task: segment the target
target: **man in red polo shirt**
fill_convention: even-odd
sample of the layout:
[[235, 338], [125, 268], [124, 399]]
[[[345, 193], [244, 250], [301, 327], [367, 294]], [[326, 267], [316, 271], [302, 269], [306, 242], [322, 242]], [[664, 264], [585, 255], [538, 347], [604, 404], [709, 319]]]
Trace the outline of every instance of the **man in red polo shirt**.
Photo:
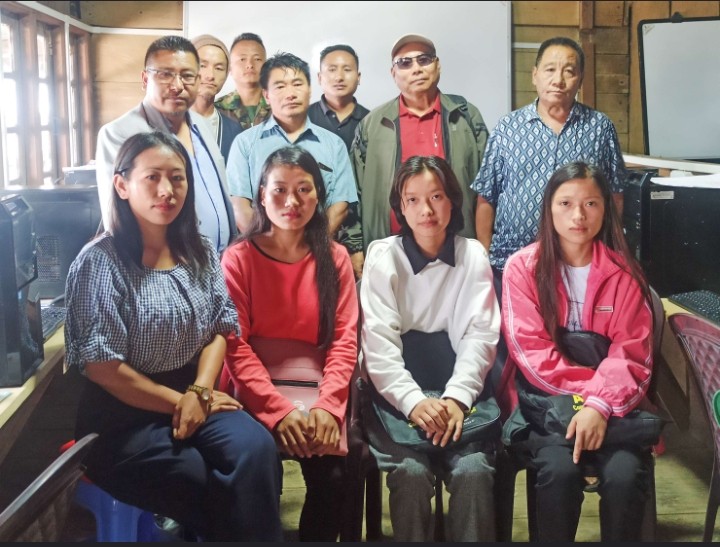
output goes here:
[[403, 36], [396, 41], [391, 50], [391, 73], [401, 93], [398, 97], [372, 110], [361, 122], [352, 145], [351, 154], [360, 195], [364, 248], [372, 241], [400, 232], [399, 226], [389, 206], [390, 188], [397, 168], [408, 158], [415, 155], [436, 155], [448, 161], [460, 182], [464, 197], [463, 207], [464, 227], [460, 235], [475, 238], [474, 210], [476, 197], [470, 186], [480, 168], [488, 132], [479, 110], [461, 96], [444, 94], [438, 89], [441, 67], [434, 43], [423, 35], [412, 34]]

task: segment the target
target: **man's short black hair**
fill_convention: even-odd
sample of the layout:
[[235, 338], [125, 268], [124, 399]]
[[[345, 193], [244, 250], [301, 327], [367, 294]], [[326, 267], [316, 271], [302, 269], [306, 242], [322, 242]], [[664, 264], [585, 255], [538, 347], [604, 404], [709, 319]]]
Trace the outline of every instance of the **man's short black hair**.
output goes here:
[[235, 37], [232, 43], [230, 50], [232, 53], [232, 50], [238, 42], [245, 41], [254, 41], [258, 43], [264, 50], [265, 48], [264, 44], [259, 35], [253, 33], [247, 32], [248, 33], [243, 33]]
[[578, 61], [580, 74], [584, 74], [585, 58], [584, 53], [579, 44], [570, 38], [560, 36], [548, 39], [543, 42], [539, 48], [535, 62], [535, 67], [538, 67], [546, 49], [552, 46], [562, 46], [570, 48], [574, 50], [578, 58]]
[[196, 49], [190, 40], [181, 36], [171, 35], [160, 37], [151, 43], [146, 52], [144, 63], [145, 68], [148, 64], [148, 60], [158, 51], [173, 51], [171, 52], [183, 51], [193, 53], [199, 65], [199, 55]]
[[359, 70], [359, 59], [355, 51], [351, 46], [344, 44], [337, 44], [326, 47], [322, 50], [320, 54], [320, 62], [321, 66], [325, 57], [329, 54], [336, 51], [343, 51], [348, 53], [354, 57], [357, 66]]
[[310, 85], [310, 73], [308, 63], [293, 54], [285, 52], [279, 52], [267, 59], [262, 66], [260, 73], [260, 84], [262, 89], [268, 91], [269, 76], [271, 71], [276, 68], [279, 68], [302, 72]]

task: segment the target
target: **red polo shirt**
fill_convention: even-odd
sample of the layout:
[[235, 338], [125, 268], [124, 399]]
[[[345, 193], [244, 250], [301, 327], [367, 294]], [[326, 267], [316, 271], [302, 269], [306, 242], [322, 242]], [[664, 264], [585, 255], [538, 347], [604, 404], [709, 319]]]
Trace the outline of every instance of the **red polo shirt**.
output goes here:
[[[445, 158], [443, 142], [442, 117], [442, 110], [439, 92], [430, 110], [420, 117], [409, 111], [402, 96], [399, 99], [399, 122], [401, 149], [401, 162], [405, 162], [409, 158], [416, 155], [433, 155]], [[390, 216], [391, 234], [399, 234], [400, 226], [392, 210]]]

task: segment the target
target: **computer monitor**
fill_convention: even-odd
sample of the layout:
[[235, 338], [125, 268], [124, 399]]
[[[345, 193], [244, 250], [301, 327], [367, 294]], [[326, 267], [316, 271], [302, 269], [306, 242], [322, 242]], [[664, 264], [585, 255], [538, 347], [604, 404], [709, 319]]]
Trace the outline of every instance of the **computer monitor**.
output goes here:
[[14, 387], [22, 385], [42, 361], [44, 353], [41, 326], [39, 301], [29, 296], [29, 286], [36, 276], [35, 245], [32, 223], [32, 213], [30, 207], [24, 199], [18, 195], [0, 196], [0, 290], [0, 387]]
[[101, 222], [101, 215], [97, 187], [73, 185], [35, 188], [13, 187], [0, 190], [0, 196], [10, 194], [18, 194], [29, 204], [32, 210], [37, 252], [37, 279], [32, 283], [31, 292], [42, 299], [52, 299], [64, 294], [66, 280], [70, 265], [84, 245], [96, 234]]

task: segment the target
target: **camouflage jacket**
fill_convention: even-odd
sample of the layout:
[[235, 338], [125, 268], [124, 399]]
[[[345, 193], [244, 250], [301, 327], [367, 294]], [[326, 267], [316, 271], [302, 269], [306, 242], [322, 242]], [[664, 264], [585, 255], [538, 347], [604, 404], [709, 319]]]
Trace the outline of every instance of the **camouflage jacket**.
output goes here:
[[246, 106], [242, 104], [241, 99], [236, 90], [216, 100], [215, 106], [218, 110], [239, 122], [244, 130], [261, 123], [269, 117], [271, 112], [270, 107], [262, 96], [256, 111], [254, 119], [251, 120]]

